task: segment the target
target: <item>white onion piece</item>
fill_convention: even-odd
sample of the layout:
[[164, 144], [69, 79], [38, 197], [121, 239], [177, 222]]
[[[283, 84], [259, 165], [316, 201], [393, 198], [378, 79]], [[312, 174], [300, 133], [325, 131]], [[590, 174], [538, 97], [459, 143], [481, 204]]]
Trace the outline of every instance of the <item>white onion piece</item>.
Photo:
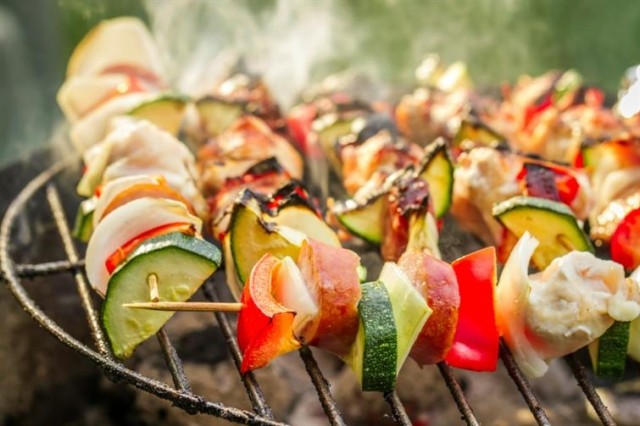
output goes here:
[[141, 20], [131, 17], [120, 17], [102, 22], [90, 31], [75, 49], [69, 60], [67, 68], [67, 77], [76, 76], [83, 76], [99, 74], [111, 66], [124, 65], [139, 68], [150, 72], [162, 79], [165, 73], [158, 47], [148, 29]]
[[148, 175], [134, 175], [119, 178], [106, 183], [102, 188], [93, 213], [93, 224], [94, 228], [98, 225], [105, 211], [117, 195], [134, 185], [141, 184], [159, 184], [159, 180], [155, 177]]
[[106, 102], [90, 112], [85, 116], [72, 125], [70, 132], [71, 140], [78, 151], [82, 153], [102, 140], [108, 132], [112, 119], [119, 115], [125, 114], [137, 106], [144, 102], [158, 97], [158, 93], [142, 92], [136, 92], [116, 97]]
[[178, 201], [159, 198], [140, 198], [129, 203], [114, 211], [102, 220], [95, 229], [88, 244], [86, 255], [86, 272], [91, 285], [100, 295], [105, 295], [110, 275], [106, 267], [106, 261], [116, 250], [138, 235], [158, 227], [172, 223], [185, 222], [191, 223], [196, 227], [197, 233], [201, 233], [202, 221], [198, 218], [190, 214], [185, 205]]
[[116, 129], [108, 135], [103, 144], [111, 146], [109, 163], [102, 176], [102, 181], [107, 182], [125, 176], [145, 174], [150, 175], [162, 175], [170, 186], [182, 195], [193, 207], [200, 216], [206, 215], [206, 204], [195, 182], [196, 171], [195, 162], [193, 155], [186, 146], [170, 134], [160, 129], [147, 121], [120, 120]]
[[280, 265], [273, 272], [272, 280], [278, 283], [278, 293], [274, 295], [278, 303], [289, 309], [295, 311], [296, 315], [293, 322], [293, 331], [296, 338], [300, 338], [304, 329], [308, 324], [318, 313], [318, 306], [312, 296], [305, 283], [304, 279], [300, 270], [293, 260], [287, 256], [282, 261]]
[[540, 377], [547, 371], [548, 365], [528, 340], [525, 333], [526, 323], [526, 311], [529, 303], [530, 285], [528, 274], [529, 262], [539, 242], [526, 231], [512, 251], [502, 271], [496, 292], [496, 314], [499, 331], [523, 372], [530, 377]]

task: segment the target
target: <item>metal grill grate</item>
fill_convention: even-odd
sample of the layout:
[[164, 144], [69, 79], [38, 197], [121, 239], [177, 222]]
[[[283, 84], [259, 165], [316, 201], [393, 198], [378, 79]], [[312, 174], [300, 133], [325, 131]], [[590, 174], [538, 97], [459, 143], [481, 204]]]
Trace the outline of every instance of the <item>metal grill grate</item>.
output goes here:
[[[208, 401], [192, 392], [182, 362], [164, 329], [156, 334], [173, 381], [174, 387], [142, 375], [122, 365], [113, 358], [99, 323], [97, 313], [90, 296], [90, 290], [83, 272], [84, 262], [79, 256], [73, 242], [53, 178], [72, 163], [68, 161], [58, 163], [38, 176], [28, 184], [9, 206], [0, 229], [0, 264], [2, 271], [2, 278], [24, 309], [43, 327], [63, 343], [95, 362], [110, 380], [126, 382], [140, 389], [167, 400], [191, 414], [200, 413], [216, 416], [236, 423], [264, 425], [284, 425], [275, 420], [258, 382], [252, 373], [240, 376], [254, 412], [226, 406], [220, 403]], [[10, 255], [12, 231], [18, 216], [24, 211], [26, 203], [39, 195], [44, 191], [59, 232], [67, 260], [32, 264], [16, 264]], [[39, 276], [54, 276], [63, 273], [73, 274], [94, 342], [95, 350], [75, 339], [53, 321], [38, 307], [22, 285], [21, 280]], [[330, 391], [330, 386], [308, 347], [303, 347], [299, 352], [329, 422], [333, 425], [342, 425], [346, 424]], [[550, 421], [527, 380], [517, 366], [507, 347], [501, 343], [500, 357], [509, 374], [539, 425], [549, 425]], [[599, 397], [584, 368], [572, 354], [567, 361], [580, 387], [604, 425], [615, 425], [608, 410]], [[446, 363], [439, 363], [438, 368], [460, 412], [462, 418], [467, 425], [476, 425], [480, 424], [451, 368]], [[239, 370], [241, 354], [227, 314], [218, 312], [214, 315], [225, 337], [235, 365]], [[389, 405], [392, 417], [398, 425], [412, 425], [398, 394], [394, 392], [383, 396]], [[212, 301], [219, 301], [219, 297], [211, 282], [207, 282], [203, 287], [205, 297]]]

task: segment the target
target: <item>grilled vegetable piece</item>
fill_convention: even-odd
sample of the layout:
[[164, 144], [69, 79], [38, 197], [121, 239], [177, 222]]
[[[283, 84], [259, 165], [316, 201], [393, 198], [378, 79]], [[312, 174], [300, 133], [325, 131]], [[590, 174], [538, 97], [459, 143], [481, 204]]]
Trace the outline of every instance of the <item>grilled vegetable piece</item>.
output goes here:
[[97, 198], [95, 197], [91, 197], [81, 202], [77, 212], [72, 234], [76, 238], [83, 242], [88, 242], [93, 231], [93, 214], [96, 206]]
[[262, 209], [259, 202], [250, 191], [245, 191], [235, 206], [231, 217], [229, 231], [231, 258], [227, 261], [233, 261], [239, 282], [244, 284], [249, 277], [251, 271], [255, 264], [268, 252], [278, 258], [288, 257], [297, 258], [304, 235], [290, 228], [265, 221]]
[[398, 339], [391, 301], [387, 290], [382, 282], [378, 281], [361, 284], [362, 297], [358, 304], [358, 312], [360, 320], [355, 342], [346, 361], [353, 369], [360, 382], [363, 391], [371, 391], [388, 392], [394, 389], [397, 373]]
[[577, 215], [587, 213], [580, 211], [585, 209], [580, 205], [581, 201], [579, 196], [582, 189], [580, 185], [588, 182], [581, 182], [577, 171], [554, 163], [536, 160], [529, 158], [523, 158], [523, 167], [518, 176], [523, 188], [523, 194], [534, 197], [549, 199], [553, 201], [560, 201], [569, 206], [575, 211], [579, 211]]
[[633, 269], [640, 265], [640, 209], [635, 209], [627, 214], [616, 228], [610, 240], [610, 251], [612, 260], [621, 264], [627, 269]]
[[600, 338], [592, 342], [588, 347], [593, 369], [596, 375], [613, 379], [619, 379], [624, 375], [629, 340], [630, 322], [620, 322], [616, 321]]
[[493, 214], [507, 229], [519, 238], [527, 231], [541, 243], [533, 255], [533, 262], [538, 269], [543, 270], [550, 264], [552, 260], [573, 250], [594, 252], [594, 248], [587, 236], [581, 228], [572, 212], [565, 204], [544, 199], [524, 196], [517, 196], [495, 205], [493, 209]]
[[629, 356], [636, 361], [640, 362], [640, 317], [630, 322], [629, 335], [629, 341], [627, 351]]
[[426, 251], [412, 250], [407, 250], [398, 261], [398, 265], [403, 271], [433, 311], [421, 331], [411, 351], [410, 356], [421, 365], [438, 363], [443, 360], [453, 344], [457, 326], [460, 297], [456, 275], [450, 265], [430, 255]]
[[187, 104], [189, 99], [185, 96], [169, 94], [164, 94], [155, 99], [145, 101], [128, 112], [127, 114], [136, 118], [148, 120], [159, 128], [168, 132], [175, 136], [177, 136], [181, 126]]
[[418, 336], [432, 312], [426, 301], [413, 285], [407, 276], [397, 264], [390, 262], [386, 262], [383, 267], [378, 280], [383, 283], [389, 295], [396, 327], [397, 341], [397, 351], [396, 374], [399, 372], [406, 359], [415, 343]]
[[244, 114], [245, 104], [241, 102], [234, 101], [212, 96], [207, 96], [196, 101], [195, 105], [201, 117], [202, 125], [207, 136], [214, 137], [218, 135], [229, 128], [240, 116]]
[[458, 282], [460, 294], [460, 304], [457, 327], [453, 345], [446, 356], [445, 361], [455, 367], [478, 371], [496, 371], [499, 346], [499, 337], [496, 320], [494, 291], [497, 281], [496, 251], [494, 247], [488, 247], [457, 259], [452, 264]]
[[283, 226], [293, 229], [303, 234], [308, 237], [339, 248], [341, 245], [337, 235], [318, 215], [315, 210], [305, 203], [289, 203], [280, 206], [275, 213], [269, 220], [282, 227]]
[[453, 164], [444, 139], [440, 138], [428, 146], [425, 150], [425, 156], [418, 168], [417, 175], [426, 181], [428, 185], [429, 194], [432, 199], [433, 207], [436, 218], [441, 218], [448, 211], [452, 201], [453, 181]]
[[131, 309], [121, 306], [126, 303], [150, 302], [149, 276], [154, 275], [157, 281], [159, 296], [162, 301], [186, 301], [211, 274], [217, 269], [221, 262], [220, 252], [215, 246], [201, 239], [184, 235], [180, 233], [172, 233], [148, 240], [140, 245], [111, 276], [102, 310], [102, 321], [114, 354], [121, 359], [131, 355], [136, 346], [157, 332], [174, 313]]
[[339, 138], [350, 134], [355, 133], [353, 129], [353, 125], [358, 116], [350, 114], [342, 117], [336, 114], [328, 114], [314, 121], [313, 127], [319, 144], [325, 156], [335, 172], [340, 175], [342, 170], [341, 161], [339, 154]]
[[364, 203], [360, 204], [353, 200], [348, 200], [334, 206], [334, 213], [339, 222], [352, 234], [372, 244], [380, 244], [383, 237], [383, 229], [382, 224], [385, 211], [387, 194], [384, 192], [371, 197]]
[[[191, 215], [184, 204], [176, 201], [159, 198], [141, 198], [130, 202], [115, 210], [101, 221], [95, 228], [87, 247], [85, 269], [91, 286], [102, 295], [106, 294], [108, 281], [111, 274], [107, 261], [122, 248], [146, 233], [164, 226], [180, 223], [192, 224], [196, 235], [200, 233], [202, 222], [198, 217]], [[125, 222], [127, 226], [121, 226]]]
[[243, 290], [241, 301], [243, 305], [238, 318], [238, 343], [243, 356], [241, 367], [241, 374], [252, 370], [266, 366], [270, 361], [278, 356], [296, 349], [300, 347], [300, 342], [294, 338], [294, 324], [296, 312], [282, 304], [274, 297], [275, 287], [281, 285], [275, 272], [282, 261], [271, 255], [265, 254], [252, 270], [248, 281]]
[[484, 146], [494, 148], [501, 146], [506, 146], [506, 141], [504, 137], [500, 135], [483, 122], [473, 117], [463, 119], [457, 132], [453, 140], [452, 147], [455, 154], [461, 151], [471, 149], [477, 146]]
[[524, 195], [532, 197], [548, 199], [554, 201], [559, 201], [560, 197], [555, 180], [555, 176], [552, 170], [541, 165], [524, 162], [523, 169], [518, 177], [521, 181]]
[[584, 146], [581, 151], [581, 165], [584, 166], [591, 175], [595, 187], [598, 188], [607, 175], [616, 170], [634, 167], [640, 165], [640, 139], [614, 139], [609, 141]]

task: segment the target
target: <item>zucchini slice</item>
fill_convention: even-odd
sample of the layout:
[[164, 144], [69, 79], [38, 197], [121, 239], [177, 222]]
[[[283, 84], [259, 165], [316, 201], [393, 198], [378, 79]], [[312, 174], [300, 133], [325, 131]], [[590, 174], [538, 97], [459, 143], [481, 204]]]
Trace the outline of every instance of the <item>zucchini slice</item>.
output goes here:
[[451, 205], [453, 188], [453, 175], [454, 171], [453, 164], [444, 139], [440, 138], [428, 146], [425, 151], [425, 156], [419, 168], [418, 176], [423, 179], [428, 183], [429, 193], [433, 200], [434, 212], [437, 218], [441, 218], [449, 209]]
[[379, 279], [384, 285], [388, 292], [396, 326], [397, 340], [397, 350], [396, 373], [397, 375], [409, 354], [421, 331], [432, 312], [426, 301], [414, 286], [401, 268], [396, 263], [388, 262], [384, 264]]
[[341, 247], [339, 239], [337, 235], [316, 213], [312, 208], [302, 204], [290, 204], [279, 209], [276, 215], [269, 219], [281, 226], [286, 226], [302, 233], [309, 238], [337, 247]]
[[328, 161], [338, 176], [342, 175], [342, 162], [338, 155], [337, 146], [340, 137], [355, 133], [353, 129], [353, 124], [356, 120], [358, 116], [346, 117], [340, 117], [337, 115], [332, 114], [321, 117], [314, 122], [313, 127], [317, 135], [319, 144]]
[[72, 233], [73, 236], [83, 242], [88, 242], [93, 231], [93, 215], [97, 202], [97, 197], [94, 196], [81, 202], [78, 209]]
[[570, 209], [564, 203], [539, 198], [524, 196], [517, 196], [496, 204], [493, 208], [493, 216], [505, 227], [519, 238], [527, 231], [541, 243], [533, 255], [532, 261], [539, 270], [544, 270], [554, 259], [574, 250], [594, 252], [593, 246]]
[[596, 375], [612, 379], [618, 379], [623, 376], [625, 369], [630, 333], [630, 322], [622, 322], [616, 321], [600, 338], [589, 344], [588, 349], [594, 371]]
[[144, 102], [127, 113], [136, 118], [148, 120], [159, 128], [166, 131], [175, 136], [177, 135], [180, 130], [188, 100], [185, 96], [167, 94], [155, 99]]
[[627, 351], [628, 355], [633, 359], [638, 362], [640, 362], [640, 317], [630, 322], [629, 337], [629, 341]]
[[345, 360], [352, 368], [361, 384], [363, 391], [371, 391], [388, 392], [394, 389], [396, 379], [397, 363], [397, 332], [390, 297], [382, 281], [364, 283], [361, 286], [362, 296], [358, 306], [358, 310], [360, 318], [359, 326], [355, 342]]
[[470, 117], [461, 121], [458, 131], [454, 137], [452, 144], [453, 149], [468, 150], [476, 146], [497, 147], [501, 145], [506, 145], [505, 138], [496, 132], [484, 123], [474, 117]]
[[210, 96], [199, 99], [195, 104], [196, 108], [200, 115], [205, 131], [208, 136], [216, 136], [224, 131], [237, 119], [244, 114], [245, 105], [241, 103]]
[[104, 303], [102, 309], [102, 322], [114, 353], [119, 358], [128, 358], [139, 344], [157, 332], [174, 313], [170, 312], [130, 309], [121, 306], [127, 303], [150, 302], [150, 291], [147, 280], [151, 274], [155, 274], [158, 284], [159, 297], [163, 301], [186, 301], [217, 268], [221, 262], [221, 252], [213, 245], [201, 239], [178, 233], [171, 233], [150, 239], [142, 244], [118, 267], [110, 278]]
[[368, 199], [366, 203], [360, 204], [353, 200], [347, 200], [346, 202], [338, 204], [334, 207], [334, 213], [339, 222], [352, 234], [374, 245], [378, 245], [382, 242], [383, 234], [383, 221], [386, 205], [386, 192], [374, 196]]
[[271, 222], [265, 222], [259, 202], [253, 197], [246, 195], [251, 193], [247, 191], [240, 196], [239, 202], [234, 206], [230, 221], [229, 231], [231, 259], [226, 260], [233, 261], [239, 282], [245, 283], [254, 265], [267, 253], [271, 254], [281, 259], [287, 256], [297, 259], [304, 235], [294, 229]]

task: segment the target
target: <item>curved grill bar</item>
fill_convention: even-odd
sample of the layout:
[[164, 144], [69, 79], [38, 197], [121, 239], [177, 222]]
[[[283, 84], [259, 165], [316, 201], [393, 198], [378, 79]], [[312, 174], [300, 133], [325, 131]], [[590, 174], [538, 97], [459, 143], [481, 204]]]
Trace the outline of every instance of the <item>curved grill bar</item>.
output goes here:
[[[84, 262], [79, 257], [73, 242], [58, 193], [52, 183], [47, 188], [46, 193], [68, 260], [16, 265], [10, 255], [10, 240], [16, 218], [31, 198], [58, 174], [77, 160], [73, 159], [57, 163], [28, 183], [9, 206], [0, 226], [0, 279], [6, 281], [9, 289], [31, 317], [64, 344], [85, 356], [98, 365], [112, 381], [124, 381], [142, 390], [169, 401], [189, 413], [205, 413], [236, 423], [263, 425], [285, 425], [274, 420], [272, 412], [254, 375], [250, 373], [241, 377], [255, 413], [209, 401], [192, 393], [181, 360], [163, 328], [158, 332], [157, 336], [176, 389], [166, 384], [144, 376], [124, 366], [113, 359], [108, 345], [100, 327], [96, 311], [91, 300], [90, 290], [83, 272]], [[45, 314], [30, 297], [22, 285], [20, 279], [64, 273], [73, 273], [98, 353], [71, 336]], [[304, 345], [300, 350], [300, 355], [315, 387], [328, 420], [333, 425], [346, 425], [330, 392], [330, 386], [317, 364], [310, 349]], [[519, 369], [508, 348], [501, 342], [500, 357], [509, 374], [528, 405], [539, 425], [550, 425], [549, 419], [532, 390], [530, 384]], [[579, 385], [604, 425], [615, 425], [614, 420], [596, 392], [583, 367], [573, 354], [566, 358]], [[450, 367], [444, 363], [439, 363], [438, 367], [467, 425], [472, 426], [480, 424], [466, 398]], [[233, 359], [238, 369], [241, 363], [241, 355], [231, 325], [225, 313], [216, 312], [215, 317], [226, 339]], [[397, 424], [410, 425], [411, 421], [396, 393], [392, 392], [383, 396], [390, 406], [393, 419]], [[204, 294], [210, 300], [218, 302], [219, 298], [209, 281], [203, 287]]]

